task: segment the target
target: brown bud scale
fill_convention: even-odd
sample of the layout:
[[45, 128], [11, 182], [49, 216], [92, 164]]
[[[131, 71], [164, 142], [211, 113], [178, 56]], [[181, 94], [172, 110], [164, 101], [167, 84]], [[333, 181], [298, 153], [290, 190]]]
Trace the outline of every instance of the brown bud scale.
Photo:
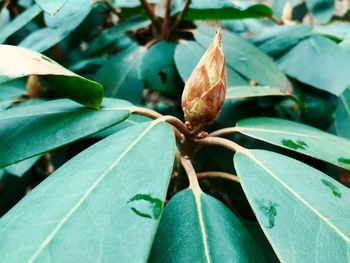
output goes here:
[[220, 112], [225, 99], [226, 91], [226, 70], [223, 50], [222, 47], [222, 32], [219, 30], [210, 45], [193, 71], [185, 86], [182, 97], [182, 107], [184, 112], [185, 120], [191, 125], [194, 132], [198, 132], [202, 131], [204, 127], [210, 125], [216, 118]]

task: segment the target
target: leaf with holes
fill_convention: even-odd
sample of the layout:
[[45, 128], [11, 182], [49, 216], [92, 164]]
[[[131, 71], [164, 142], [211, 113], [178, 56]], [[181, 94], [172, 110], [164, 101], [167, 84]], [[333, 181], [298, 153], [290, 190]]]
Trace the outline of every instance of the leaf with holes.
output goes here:
[[128, 128], [97, 143], [75, 157], [46, 179], [0, 220], [0, 253], [4, 262], [46, 262], [53, 258], [61, 262], [91, 261], [111, 262], [117, 259], [121, 262], [146, 262], [160, 218], [173, 165], [175, 146], [173, 130], [169, 125], [161, 122], [149, 122]]
[[181, 80], [176, 69], [173, 58], [174, 51], [176, 47], [175, 43], [162, 41], [153, 45], [144, 55], [140, 64], [140, 77], [144, 82], [146, 87], [150, 89], [154, 90], [166, 95], [171, 95], [175, 96], [181, 93], [181, 89], [179, 88], [182, 84]]
[[276, 145], [328, 162], [340, 167], [350, 170], [350, 140], [330, 134], [306, 125], [286, 120], [274, 118], [263, 118], [253, 118], [242, 120], [237, 123], [237, 130], [241, 133], [254, 138]]
[[245, 152], [239, 152], [235, 154], [234, 161], [235, 167], [241, 180], [241, 184], [251, 206], [262, 228], [280, 260], [284, 262], [349, 262], [350, 238], [350, 190], [341, 184], [319, 171], [303, 163], [279, 154], [262, 150], [249, 150]]
[[105, 99], [101, 109], [97, 110], [86, 108], [72, 101], [61, 99], [24, 106], [0, 112], [0, 121], [3, 127], [0, 131], [0, 167], [2, 167], [51, 150], [75, 141], [107, 128], [128, 118], [131, 111], [132, 105], [128, 102], [115, 99]]
[[190, 188], [178, 193], [172, 198], [165, 208], [157, 233], [150, 258], [150, 262], [255, 262], [266, 262], [259, 249], [241, 221], [227, 208], [221, 202], [197, 189]]

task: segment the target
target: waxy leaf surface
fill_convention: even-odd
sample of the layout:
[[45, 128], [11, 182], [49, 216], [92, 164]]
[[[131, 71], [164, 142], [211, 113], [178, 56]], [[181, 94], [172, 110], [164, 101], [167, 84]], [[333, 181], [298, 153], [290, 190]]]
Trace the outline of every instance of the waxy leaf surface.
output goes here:
[[301, 162], [279, 154], [262, 150], [247, 150], [249, 151], [236, 153], [234, 159], [235, 168], [240, 178], [242, 187], [255, 214], [261, 226], [279, 259], [283, 262], [349, 262], [350, 240], [350, 190], [346, 187], [319, 171]]
[[120, 122], [128, 118], [132, 105], [128, 102], [115, 99], [105, 99], [102, 108], [98, 110], [87, 108], [72, 101], [64, 99], [42, 102], [31, 105], [14, 108], [0, 112], [0, 121], [1, 125], [0, 134], [0, 167], [2, 167], [54, 149], [90, 135]]
[[41, 54], [24, 48], [8, 45], [0, 45], [0, 84], [14, 79], [31, 75], [38, 75], [45, 76], [50, 88], [60, 95], [71, 99], [92, 108], [98, 108], [102, 102], [103, 92], [102, 86], [98, 83], [82, 77], [68, 70], [49, 58]]
[[51, 259], [60, 262], [117, 262], [146, 262], [148, 257], [160, 218], [173, 165], [175, 145], [174, 136], [171, 126], [162, 122], [149, 122], [126, 129], [99, 142], [84, 151], [69, 161], [46, 179], [4, 216], [0, 220], [0, 245], [1, 262], [47, 262]]
[[350, 170], [350, 140], [345, 139], [317, 129], [310, 126], [286, 120], [274, 118], [263, 118], [253, 118], [242, 120], [237, 123], [238, 131], [248, 136], [276, 145], [328, 162], [340, 167]]
[[[282, 72], [274, 62], [274, 61], [261, 51], [246, 40], [233, 33], [227, 31], [223, 31], [223, 46], [226, 64], [231, 68], [249, 80], [253, 80], [261, 85], [273, 86], [278, 88], [283, 91], [287, 90], [289, 86], [288, 81]], [[205, 48], [209, 45], [215, 33], [215, 29], [211, 28], [202, 28], [194, 31], [194, 37], [197, 42]]]
[[189, 188], [175, 195], [166, 206], [159, 226], [150, 258], [150, 262], [214, 262], [265, 262], [264, 258], [258, 249], [253, 239], [238, 218], [226, 207], [221, 202], [197, 189]]

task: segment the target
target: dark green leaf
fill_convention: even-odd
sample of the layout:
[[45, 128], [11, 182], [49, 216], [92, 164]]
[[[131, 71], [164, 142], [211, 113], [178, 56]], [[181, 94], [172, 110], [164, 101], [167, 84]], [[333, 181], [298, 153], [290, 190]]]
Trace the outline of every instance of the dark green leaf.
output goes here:
[[265, 260], [248, 232], [238, 218], [232, 214], [232, 212], [216, 199], [202, 192], [198, 189], [189, 188], [175, 195], [166, 206], [155, 239], [150, 258], [150, 262], [220, 262], [264, 262]]
[[346, 138], [350, 139], [350, 89], [348, 88], [339, 96], [334, 118], [335, 118], [334, 123], [333, 125], [335, 129], [337, 134]]
[[[140, 0], [114, 0], [115, 5], [121, 8], [132, 8], [140, 6], [141, 4]], [[147, 2], [151, 4], [156, 4], [160, 1], [158, 0], [148, 0]]]
[[237, 172], [241, 180], [241, 184], [251, 206], [260, 224], [281, 262], [349, 262], [350, 236], [350, 190], [341, 184], [317, 170], [300, 162], [285, 156], [264, 150], [251, 150], [236, 153], [234, 161]]
[[170, 125], [160, 122], [153, 122], [138, 125], [124, 130], [103, 140], [89, 148], [75, 157], [51, 175], [28, 195], [0, 220], [0, 253], [4, 262], [47, 262], [51, 258], [61, 262], [116, 262], [146, 262], [161, 215], [174, 160], [175, 145], [173, 131]]
[[41, 158], [41, 156], [39, 155], [22, 161], [3, 168], [3, 171], [14, 176], [21, 177]]
[[101, 83], [102, 83], [105, 89], [105, 96], [110, 97], [114, 97], [128, 100], [136, 104], [141, 103], [142, 98], [143, 86], [143, 82], [139, 79], [139, 75], [138, 70], [140, 61], [145, 51], [145, 48], [135, 45], [134, 45], [114, 56], [106, 62], [96, 74], [95, 79]]
[[133, 41], [126, 33], [129, 31], [134, 31], [141, 28], [146, 27], [152, 22], [143, 17], [135, 16], [137, 17], [132, 17], [125, 20], [118, 24], [118, 25], [105, 30], [91, 41], [86, 52], [90, 55], [98, 54], [107, 50], [111, 48], [115, 47], [123, 49], [133, 43]]
[[322, 25], [316, 26], [313, 30], [313, 32], [326, 36], [339, 41], [344, 40], [349, 40], [350, 38], [350, 25], [347, 23], [335, 22], [337, 23], [333, 23], [326, 25]]
[[7, 24], [10, 22], [10, 11], [5, 7], [0, 10], [0, 28], [2, 28]]
[[[181, 41], [177, 46], [175, 50], [174, 57], [175, 64], [180, 75], [183, 81], [186, 82], [195, 67], [204, 53], [205, 49], [197, 43], [193, 41]], [[244, 85], [248, 85], [247, 80], [235, 71], [226, 63], [227, 77], [227, 86]]]
[[232, 87], [228, 87], [227, 89], [226, 96], [226, 100], [240, 99], [243, 98], [259, 97], [266, 96], [285, 96], [289, 95], [285, 92], [283, 92], [279, 89], [274, 87], [266, 86], [236, 86]]
[[[282, 91], [288, 90], [288, 81], [276, 64], [266, 55], [247, 41], [240, 37], [230, 32], [224, 31], [223, 34], [223, 47], [225, 55], [226, 63], [229, 67], [245, 77], [249, 80], [253, 80], [262, 85], [272, 86], [278, 88]], [[206, 48], [209, 46], [215, 33], [215, 30], [211, 28], [205, 29], [198, 29], [194, 31], [194, 37], [199, 44]]]
[[[192, 1], [192, 2], [186, 14], [185, 19], [188, 20], [213, 20], [234, 19], [255, 18], [270, 17], [272, 14], [272, 10], [268, 6], [261, 4], [243, 2], [235, 2], [224, 0], [225, 1], [202, 0]], [[174, 15], [178, 15], [181, 11], [180, 10]]]
[[85, 137], [111, 126], [126, 119], [130, 113], [132, 105], [127, 102], [114, 99], [105, 99], [101, 109], [97, 110], [86, 108], [72, 101], [63, 99], [39, 103], [31, 105], [14, 108], [0, 112], [0, 121], [3, 128], [0, 131], [0, 140], [1, 144], [0, 151], [0, 168], [30, 157], [43, 153]]
[[[48, 27], [40, 29], [34, 32], [27, 36], [24, 40], [19, 43], [18, 45], [38, 52], [42, 52], [50, 48], [54, 45], [58, 43], [63, 39], [81, 23], [89, 13], [91, 10], [91, 0], [69, 0], [57, 14], [53, 16], [46, 14], [44, 16], [45, 22]], [[50, 1], [46, 1], [47, 3], [52, 2]]]
[[302, 82], [322, 90], [327, 91], [335, 95], [339, 96], [350, 83], [350, 55], [331, 40], [321, 36], [315, 35], [304, 40], [284, 55], [278, 62], [280, 66], [286, 74]]
[[91, 138], [102, 138], [107, 137], [123, 129], [148, 121], [152, 120], [146, 116], [133, 114], [131, 115], [130, 115], [128, 119], [127, 119], [122, 122], [112, 126], [113, 127], [108, 128], [90, 136], [88, 137]]
[[335, 0], [306, 0], [306, 5], [308, 9], [312, 14], [312, 15], [316, 17], [319, 21], [324, 23], [329, 21], [332, 17], [335, 5]]
[[54, 91], [63, 96], [74, 100], [87, 106], [94, 108], [98, 108], [101, 103], [103, 95], [103, 90], [101, 85], [97, 83], [84, 78], [64, 68], [49, 58], [41, 54], [19, 47], [7, 45], [0, 45], [0, 84], [14, 79], [30, 75], [43, 75], [47, 77], [47, 80], [50, 86]]
[[146, 87], [152, 90], [154, 90], [166, 95], [173, 95], [175, 96], [181, 93], [180, 86], [181, 88], [181, 80], [175, 67], [173, 58], [176, 45], [175, 43], [162, 41], [153, 45], [145, 54], [142, 59], [140, 63], [140, 77], [144, 82]]
[[42, 9], [46, 12], [51, 15], [55, 15], [67, 2], [67, 1], [74, 2], [74, 0], [49, 0], [51, 1], [43, 0], [35, 0], [35, 1], [40, 7]]
[[346, 169], [350, 170], [350, 140], [333, 135], [303, 124], [286, 120], [273, 118], [251, 118], [249, 119], [242, 120], [237, 123], [237, 128], [239, 132], [251, 137], [301, 153], [333, 164]]
[[281, 54], [294, 46], [302, 40], [311, 34], [311, 27], [302, 24], [296, 25], [276, 26], [264, 31], [253, 38], [253, 43], [259, 47], [262, 50], [271, 56], [277, 56], [281, 55]]
[[0, 43], [3, 43], [10, 36], [16, 32], [28, 23], [34, 18], [42, 12], [41, 8], [37, 5], [35, 4], [16, 17], [16, 18], [2, 28], [0, 30]]

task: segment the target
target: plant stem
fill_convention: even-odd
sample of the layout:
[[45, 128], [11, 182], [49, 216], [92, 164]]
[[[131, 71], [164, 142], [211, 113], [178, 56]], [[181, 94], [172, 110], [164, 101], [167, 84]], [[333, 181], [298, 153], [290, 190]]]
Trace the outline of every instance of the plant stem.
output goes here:
[[247, 153], [248, 151], [247, 149], [234, 142], [227, 139], [217, 137], [213, 137], [209, 136], [208, 137], [201, 139], [195, 139], [194, 141], [199, 144], [204, 145], [210, 145], [217, 146], [221, 146], [234, 152], [236, 152], [238, 151]]
[[182, 156], [181, 155], [180, 160], [182, 165], [184, 169], [185, 170], [189, 180], [190, 186], [191, 187], [195, 189], [200, 189], [200, 188], [196, 174], [196, 173], [192, 164], [190, 160]]
[[181, 12], [177, 18], [177, 19], [173, 25], [171, 29], [171, 31], [173, 31], [177, 29], [177, 28], [181, 23], [185, 17], [186, 14], [188, 10], [189, 6], [191, 2], [191, 0], [185, 0], [184, 6]]
[[194, 135], [190, 132], [182, 121], [175, 117], [170, 115], [166, 115], [159, 118], [159, 119], [167, 122], [178, 129], [181, 133], [188, 137], [190, 137]]
[[162, 117], [163, 115], [153, 110], [145, 108], [139, 107], [133, 107], [131, 111], [133, 112], [131, 113], [138, 114], [152, 118], [152, 119], [156, 119]]
[[230, 128], [225, 128], [217, 130], [209, 134], [209, 136], [216, 137], [214, 136], [219, 137], [229, 134], [234, 133], [239, 131], [239, 128], [237, 127], [228, 127]]
[[164, 19], [162, 25], [162, 39], [165, 40], [169, 40], [170, 33], [169, 28], [170, 11], [171, 1], [173, 0], [167, 0], [165, 10]]
[[240, 183], [240, 180], [238, 176], [228, 173], [217, 171], [209, 171], [205, 172], [197, 173], [197, 178], [200, 179], [207, 179], [214, 178], [228, 180], [236, 183]]
[[278, 18], [274, 16], [271, 16], [268, 18], [276, 24], [279, 25], [284, 25], [284, 23], [282, 19], [278, 19]]
[[147, 15], [150, 19], [154, 28], [155, 28], [157, 32], [159, 31], [159, 27], [157, 18], [155, 14], [147, 0], [140, 0], [141, 3]]
[[120, 19], [118, 20], [122, 20], [123, 18], [123, 16], [121, 14], [121, 10], [115, 6], [108, 0], [96, 0], [95, 3], [96, 3], [100, 2], [105, 4], [111, 11], [113, 13]]

